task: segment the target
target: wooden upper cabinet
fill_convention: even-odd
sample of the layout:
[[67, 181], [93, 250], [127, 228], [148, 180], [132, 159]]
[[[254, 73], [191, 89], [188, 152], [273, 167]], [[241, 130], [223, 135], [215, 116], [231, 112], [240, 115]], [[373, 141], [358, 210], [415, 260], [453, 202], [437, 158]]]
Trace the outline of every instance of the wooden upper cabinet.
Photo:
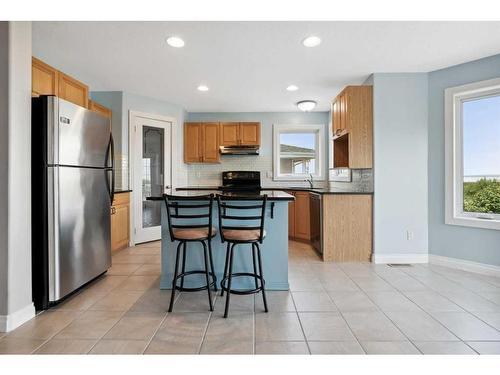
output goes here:
[[32, 56], [32, 96], [45, 95], [58, 95], [58, 71], [52, 67], [46, 64], [40, 60]]
[[339, 137], [334, 140], [334, 167], [363, 168], [372, 168], [373, 164], [373, 96], [372, 86], [348, 86], [337, 96], [332, 105], [332, 110], [334, 137]]
[[240, 127], [238, 122], [220, 122], [220, 146], [230, 146], [239, 145], [240, 131]]
[[184, 123], [184, 161], [187, 163], [191, 163], [202, 162], [202, 146], [201, 123]]
[[185, 163], [218, 163], [220, 160], [219, 145], [219, 123], [184, 123], [184, 159]]
[[260, 145], [260, 123], [256, 122], [249, 122], [245, 123], [240, 123], [240, 144], [249, 146], [254, 145]]
[[220, 146], [237, 146], [242, 145], [247, 146], [260, 145], [260, 122], [220, 122]]
[[88, 102], [88, 109], [92, 111], [103, 115], [111, 119], [112, 112], [111, 109], [108, 108], [96, 102], [89, 99]]
[[88, 86], [73, 78], [59, 71], [58, 90], [58, 96], [63, 99], [71, 102], [80, 106], [87, 108], [88, 106], [88, 98], [89, 90]]
[[202, 137], [203, 153], [202, 151], [203, 162], [210, 163], [217, 163], [220, 161], [219, 142], [219, 123], [204, 123], [201, 125]]

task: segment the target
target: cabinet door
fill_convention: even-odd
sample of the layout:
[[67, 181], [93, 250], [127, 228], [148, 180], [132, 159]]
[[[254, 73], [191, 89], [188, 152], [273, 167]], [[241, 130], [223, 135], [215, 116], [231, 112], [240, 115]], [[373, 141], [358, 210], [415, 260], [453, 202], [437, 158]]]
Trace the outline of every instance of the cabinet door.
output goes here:
[[202, 152], [202, 144], [201, 127], [200, 123], [184, 123], [184, 159], [185, 163], [195, 163], [203, 161]]
[[[291, 201], [290, 203], [289, 201], [288, 214], [288, 229], [289, 233], [288, 234], [290, 238], [295, 238], [296, 235], [295, 230], [295, 209], [296, 211], [295, 205], [295, 201]], [[287, 193], [294, 195], [294, 193], [289, 191]]]
[[239, 123], [228, 122], [224, 123], [220, 123], [220, 146], [234, 146], [239, 145], [239, 130], [240, 128]]
[[244, 123], [240, 123], [239, 135], [241, 145], [260, 145], [260, 122], [246, 122]]
[[41, 95], [58, 95], [58, 71], [50, 66], [37, 59], [32, 56], [32, 94], [36, 96]]
[[340, 114], [339, 129], [342, 130], [346, 130], [347, 128], [347, 97], [345, 93], [343, 93], [340, 97]]
[[301, 239], [306, 240], [310, 240], [310, 197], [308, 192], [295, 191], [295, 196], [296, 197], [295, 204], [295, 237]]
[[118, 250], [128, 246], [129, 242], [129, 211], [130, 207], [128, 204], [122, 205], [112, 206], [111, 217], [111, 243], [112, 251]]
[[205, 123], [201, 125], [203, 136], [203, 162], [208, 163], [218, 163], [220, 159], [219, 144], [219, 123]]
[[83, 107], [88, 108], [88, 86], [73, 78], [59, 71], [58, 89], [59, 93], [59, 97], [63, 99]]
[[340, 130], [340, 102], [337, 98], [333, 104], [332, 109], [332, 117], [333, 133], [335, 133]]

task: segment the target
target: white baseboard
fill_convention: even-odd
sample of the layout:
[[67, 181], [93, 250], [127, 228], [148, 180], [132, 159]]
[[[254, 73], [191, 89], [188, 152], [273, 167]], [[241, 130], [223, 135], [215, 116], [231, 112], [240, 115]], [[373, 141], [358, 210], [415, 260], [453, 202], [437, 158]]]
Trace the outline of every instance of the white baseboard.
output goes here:
[[429, 257], [431, 264], [434, 264], [467, 271], [482, 274], [500, 277], [500, 266], [498, 266], [481, 263], [455, 258], [447, 257], [436, 255], [431, 254]]
[[419, 253], [411, 254], [378, 254], [374, 253], [372, 257], [372, 261], [377, 264], [407, 264], [424, 263], [428, 263], [428, 254], [417, 254]]
[[11, 314], [7, 315], [0, 315], [0, 332], [9, 332], [20, 326], [29, 320], [35, 317], [35, 309], [33, 303]]

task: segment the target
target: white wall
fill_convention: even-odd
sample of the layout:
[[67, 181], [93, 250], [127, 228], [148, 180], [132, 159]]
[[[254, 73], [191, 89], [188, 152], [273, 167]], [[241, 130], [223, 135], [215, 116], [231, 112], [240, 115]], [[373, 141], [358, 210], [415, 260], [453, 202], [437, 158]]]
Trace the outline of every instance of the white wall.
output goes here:
[[0, 117], [1, 160], [0, 165], [0, 252], [0, 325], [0, 331], [12, 330], [34, 316], [31, 287], [31, 52], [31, 22], [0, 22], [0, 29], [0, 86]]
[[[374, 97], [374, 262], [426, 262], [428, 255], [428, 192], [427, 187], [428, 103], [428, 85], [427, 74], [423, 73], [393, 74], [373, 74]], [[407, 239], [407, 230], [412, 233], [412, 239]]]

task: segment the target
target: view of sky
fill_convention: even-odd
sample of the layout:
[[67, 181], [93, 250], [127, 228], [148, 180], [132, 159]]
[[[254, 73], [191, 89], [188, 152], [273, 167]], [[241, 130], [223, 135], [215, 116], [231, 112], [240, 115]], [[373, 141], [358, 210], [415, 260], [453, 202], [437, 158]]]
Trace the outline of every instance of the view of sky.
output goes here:
[[500, 175], [500, 96], [490, 97], [468, 101], [463, 103], [463, 142], [464, 176], [477, 175]]
[[315, 148], [315, 134], [311, 133], [280, 133], [280, 144], [284, 144], [313, 149]]

